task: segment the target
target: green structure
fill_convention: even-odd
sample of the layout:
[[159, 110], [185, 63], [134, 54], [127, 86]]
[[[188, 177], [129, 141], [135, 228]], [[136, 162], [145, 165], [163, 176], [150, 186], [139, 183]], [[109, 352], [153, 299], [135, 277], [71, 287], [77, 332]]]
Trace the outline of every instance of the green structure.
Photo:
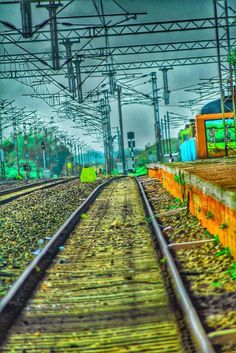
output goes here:
[[97, 175], [96, 177], [96, 173], [94, 169], [95, 168], [89, 167], [84, 167], [82, 170], [80, 177], [80, 181], [85, 183], [85, 182], [87, 183], [96, 181]]

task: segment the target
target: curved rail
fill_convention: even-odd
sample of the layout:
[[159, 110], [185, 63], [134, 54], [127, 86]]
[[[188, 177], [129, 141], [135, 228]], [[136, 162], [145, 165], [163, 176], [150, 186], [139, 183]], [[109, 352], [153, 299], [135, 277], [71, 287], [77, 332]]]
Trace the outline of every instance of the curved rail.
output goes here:
[[79, 220], [81, 215], [86, 211], [97, 196], [107, 185], [114, 180], [110, 179], [97, 187], [90, 195], [72, 214], [55, 234], [42, 251], [31, 263], [13, 285], [6, 296], [2, 300], [0, 303], [0, 345], [4, 341], [8, 330], [14, 322], [16, 317], [21, 311], [27, 301], [48, 267], [53, 259], [60, 250], [60, 247], [63, 245], [70, 234], [75, 227]]
[[162, 233], [156, 220], [153, 212], [142, 185], [136, 178], [144, 203], [147, 212], [150, 218], [154, 233], [159, 244], [163, 255], [166, 259], [168, 266], [174, 285], [176, 292], [177, 298], [180, 304], [184, 314], [190, 330], [193, 336], [193, 338], [199, 349], [199, 353], [216, 353], [210, 341], [209, 340], [196, 311], [191, 301], [180, 276]]

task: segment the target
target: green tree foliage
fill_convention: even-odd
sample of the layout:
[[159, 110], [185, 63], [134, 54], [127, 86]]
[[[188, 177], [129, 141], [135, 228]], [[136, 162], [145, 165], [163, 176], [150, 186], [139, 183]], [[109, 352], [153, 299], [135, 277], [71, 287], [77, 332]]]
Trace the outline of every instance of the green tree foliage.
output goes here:
[[[228, 55], [228, 61], [235, 69], [236, 67], [236, 48], [232, 48], [234, 49], [231, 49], [231, 51]], [[233, 22], [236, 26], [236, 19], [235, 17]]]
[[63, 145], [59, 145], [56, 150], [55, 149], [53, 154], [54, 156], [54, 163], [52, 167], [52, 170], [54, 174], [60, 175], [67, 160], [71, 158], [70, 153], [68, 149]]
[[236, 48], [235, 48], [233, 49], [232, 49], [228, 56], [228, 61], [232, 66], [236, 66]]
[[[145, 163], [149, 163], [152, 162], [152, 158], [154, 155], [154, 159], [156, 155], [156, 145], [152, 145], [150, 146], [146, 146], [145, 150], [137, 153], [137, 154], [135, 157], [136, 163], [137, 161], [138, 166], [142, 166], [147, 164]], [[176, 138], [171, 138], [171, 141], [172, 153], [178, 153], [179, 146], [178, 145], [178, 139]], [[163, 143], [164, 149], [163, 152], [165, 151], [165, 155], [169, 156], [168, 155], [167, 151], [169, 151], [169, 144], [167, 140], [164, 140]], [[168, 160], [168, 157], [165, 158]]]
[[3, 143], [3, 149], [5, 153], [9, 153], [13, 151], [14, 149], [14, 143], [11, 141], [7, 139], [7, 141], [6, 139]]
[[24, 171], [23, 166], [26, 162], [30, 167], [30, 177], [38, 177], [42, 175], [43, 166], [43, 153], [41, 145], [43, 141], [45, 145], [46, 168], [51, 170], [53, 174], [60, 176], [62, 172], [65, 165], [66, 161], [72, 161], [73, 158], [68, 148], [56, 141], [54, 136], [41, 134], [34, 134], [30, 133], [26, 135], [21, 134], [17, 136], [17, 142], [14, 140], [13, 136], [3, 142], [3, 147], [5, 154], [5, 163], [6, 167], [7, 177], [13, 178], [17, 176], [16, 155], [16, 143], [17, 143], [18, 149], [20, 168], [21, 174], [24, 175]]

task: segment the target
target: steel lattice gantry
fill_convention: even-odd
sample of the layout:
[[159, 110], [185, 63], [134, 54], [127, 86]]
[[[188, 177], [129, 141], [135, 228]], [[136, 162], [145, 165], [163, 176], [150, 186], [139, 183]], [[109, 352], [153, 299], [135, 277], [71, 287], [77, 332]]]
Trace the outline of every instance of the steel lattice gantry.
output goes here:
[[[109, 37], [116, 36], [124, 36], [133, 35], [167, 33], [184, 31], [185, 32], [195, 30], [211, 30], [215, 28], [215, 17], [211, 18], [205, 18], [182, 20], [159, 22], [150, 22], [120, 25], [107, 25], [106, 28], [108, 31]], [[68, 39], [68, 33], [70, 33], [70, 40], [78, 42], [78, 39], [92, 39], [106, 36], [105, 31], [103, 26], [95, 27], [97, 26], [81, 28], [73, 26], [68, 29], [62, 28], [58, 28], [58, 40], [61, 41]], [[23, 36], [17, 32], [11, 32], [11, 41], [2, 33], [0, 43], [6, 45], [12, 44], [12, 40], [20, 44], [24, 44], [29, 43]], [[34, 35], [33, 39], [35, 43], [41, 42], [50, 41], [50, 30], [40, 30]], [[225, 26], [224, 18], [219, 18], [219, 26], [221, 27]], [[231, 16], [229, 26], [233, 27], [233, 16]]]
[[[94, 77], [108, 78], [110, 82], [110, 92], [113, 92], [114, 77], [144, 70], [149, 72], [156, 68], [171, 68], [175, 66], [208, 64], [226, 63], [228, 58], [225, 51], [218, 51], [219, 47], [235, 46], [236, 40], [236, 33], [233, 21], [234, 17], [226, 11], [219, 15], [215, 10], [214, 16], [207, 18], [196, 18], [157, 22], [138, 22], [134, 19], [137, 14], [123, 13], [124, 18], [121, 24], [112, 24], [106, 22], [104, 13], [98, 13], [101, 20], [101, 25], [86, 26], [82, 27], [77, 22], [77, 16], [62, 16], [58, 13], [63, 6], [63, 1], [58, 0], [36, 1], [20, 0], [22, 12], [23, 4], [27, 9], [27, 16], [22, 16], [22, 31], [13, 30], [0, 33], [0, 44], [3, 49], [0, 56], [0, 79], [15, 79], [32, 88], [33, 92], [32, 96], [44, 99], [51, 107], [57, 107], [58, 111], [74, 117], [77, 111], [83, 117], [87, 112], [92, 125], [95, 116], [101, 127], [103, 118], [98, 118], [99, 111], [87, 107], [84, 102], [89, 95], [84, 94], [82, 87], [85, 81]], [[30, 19], [31, 13], [30, 5], [35, 4], [48, 10], [49, 18], [33, 29]], [[173, 40], [173, 33], [185, 33], [186, 41]], [[51, 51], [39, 51], [38, 46], [51, 43]], [[217, 36], [215, 30], [224, 31], [227, 25], [228, 36]], [[116, 37], [127, 41], [127, 45], [119, 45], [115, 43]], [[197, 37], [202, 39], [191, 39], [191, 33], [199, 33]], [[223, 0], [214, 0], [216, 7]], [[75, 23], [65, 22], [68, 18]], [[98, 4], [102, 5], [102, 1], [98, 0]], [[157, 132], [157, 140], [161, 138]], [[161, 127], [156, 125], [156, 130]], [[73, 108], [68, 108], [70, 104]], [[106, 111], [107, 107], [102, 110]]]
[[[64, 75], [63, 67], [68, 64], [68, 41], [70, 44], [71, 60], [75, 59], [77, 55], [87, 58], [90, 57], [107, 58], [111, 55], [115, 57], [136, 55], [135, 60], [129, 59], [128, 62], [117, 62], [116, 70], [122, 70], [143, 69], [147, 67], [152, 67], [186, 65], [213, 63], [217, 60], [216, 53], [212, 55], [212, 50], [206, 55], [206, 49], [211, 50], [217, 48], [214, 30], [215, 26], [215, 18], [204, 18], [174, 21], [168, 21], [156, 23], [140, 23], [120, 25], [110, 25], [95, 27], [77, 28], [73, 26], [68, 29], [59, 26], [60, 22], [59, 16], [57, 27], [57, 36], [52, 35], [52, 30], [40, 30], [35, 33], [31, 41], [25, 39], [23, 34], [12, 31], [8, 34], [0, 33], [0, 43], [4, 46], [5, 50], [1, 56], [0, 78], [15, 78], [17, 75], [24, 76], [24, 71], [28, 71], [28, 66], [25, 70], [20, 69], [17, 64], [26, 62], [31, 65], [35, 62], [42, 72], [42, 74], [53, 75], [53, 70], [48, 72], [49, 68], [61, 70], [55, 70], [54, 75]], [[184, 31], [186, 36], [196, 30], [204, 31], [207, 30], [211, 32], [211, 38], [193, 41], [186, 39], [186, 41], [166, 41], [158, 43], [138, 44], [123, 46], [109, 46], [109, 48], [96, 44], [94, 48], [91, 48], [82, 40], [87, 39], [95, 41], [100, 38], [109, 36], [109, 38], [125, 36], [129, 38], [135, 36], [135, 39], [148, 36], [159, 33], [165, 35], [170, 33]], [[33, 41], [35, 46], [43, 42], [53, 42], [57, 49], [55, 58], [55, 49], [50, 53], [30, 52], [29, 47]], [[177, 53], [184, 53], [176, 58], [172, 56], [157, 60], [151, 60], [147, 57], [142, 61], [138, 55], [146, 55], [158, 53]], [[11, 54], [7, 48], [13, 44], [17, 45], [23, 51], [16, 54]], [[218, 18], [218, 28], [223, 28], [225, 24], [225, 18]], [[189, 53], [196, 50], [202, 50], [202, 55], [190, 56]], [[100, 71], [101, 64], [97, 63], [89, 66], [89, 70], [92, 70], [92, 66], [98, 66], [99, 71], [105, 72], [103, 67]], [[233, 27], [233, 17], [229, 17], [229, 27]], [[60, 48], [59, 54], [59, 44], [64, 44], [67, 43], [66, 47]], [[81, 72], [87, 74], [86, 64]], [[233, 46], [235, 43], [236, 34], [231, 41]], [[223, 47], [226, 39], [221, 39], [221, 46]], [[16, 65], [14, 69], [8, 67], [11, 65]], [[60, 54], [61, 65], [58, 63]], [[82, 42], [80, 46], [78, 42]], [[225, 60], [226, 56], [222, 58]]]

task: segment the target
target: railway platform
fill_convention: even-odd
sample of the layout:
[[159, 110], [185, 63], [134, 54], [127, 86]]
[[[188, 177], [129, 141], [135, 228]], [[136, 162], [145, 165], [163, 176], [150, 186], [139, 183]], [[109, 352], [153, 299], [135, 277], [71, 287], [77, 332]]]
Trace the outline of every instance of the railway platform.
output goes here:
[[189, 211], [198, 218], [209, 231], [211, 233], [219, 236], [220, 240], [224, 247], [228, 247], [235, 258], [236, 254], [236, 158], [225, 158], [223, 159], [201, 160], [193, 162], [183, 163], [179, 162], [160, 164], [150, 164], [148, 167], [148, 176], [159, 179], [167, 190], [175, 197], [187, 201]]

